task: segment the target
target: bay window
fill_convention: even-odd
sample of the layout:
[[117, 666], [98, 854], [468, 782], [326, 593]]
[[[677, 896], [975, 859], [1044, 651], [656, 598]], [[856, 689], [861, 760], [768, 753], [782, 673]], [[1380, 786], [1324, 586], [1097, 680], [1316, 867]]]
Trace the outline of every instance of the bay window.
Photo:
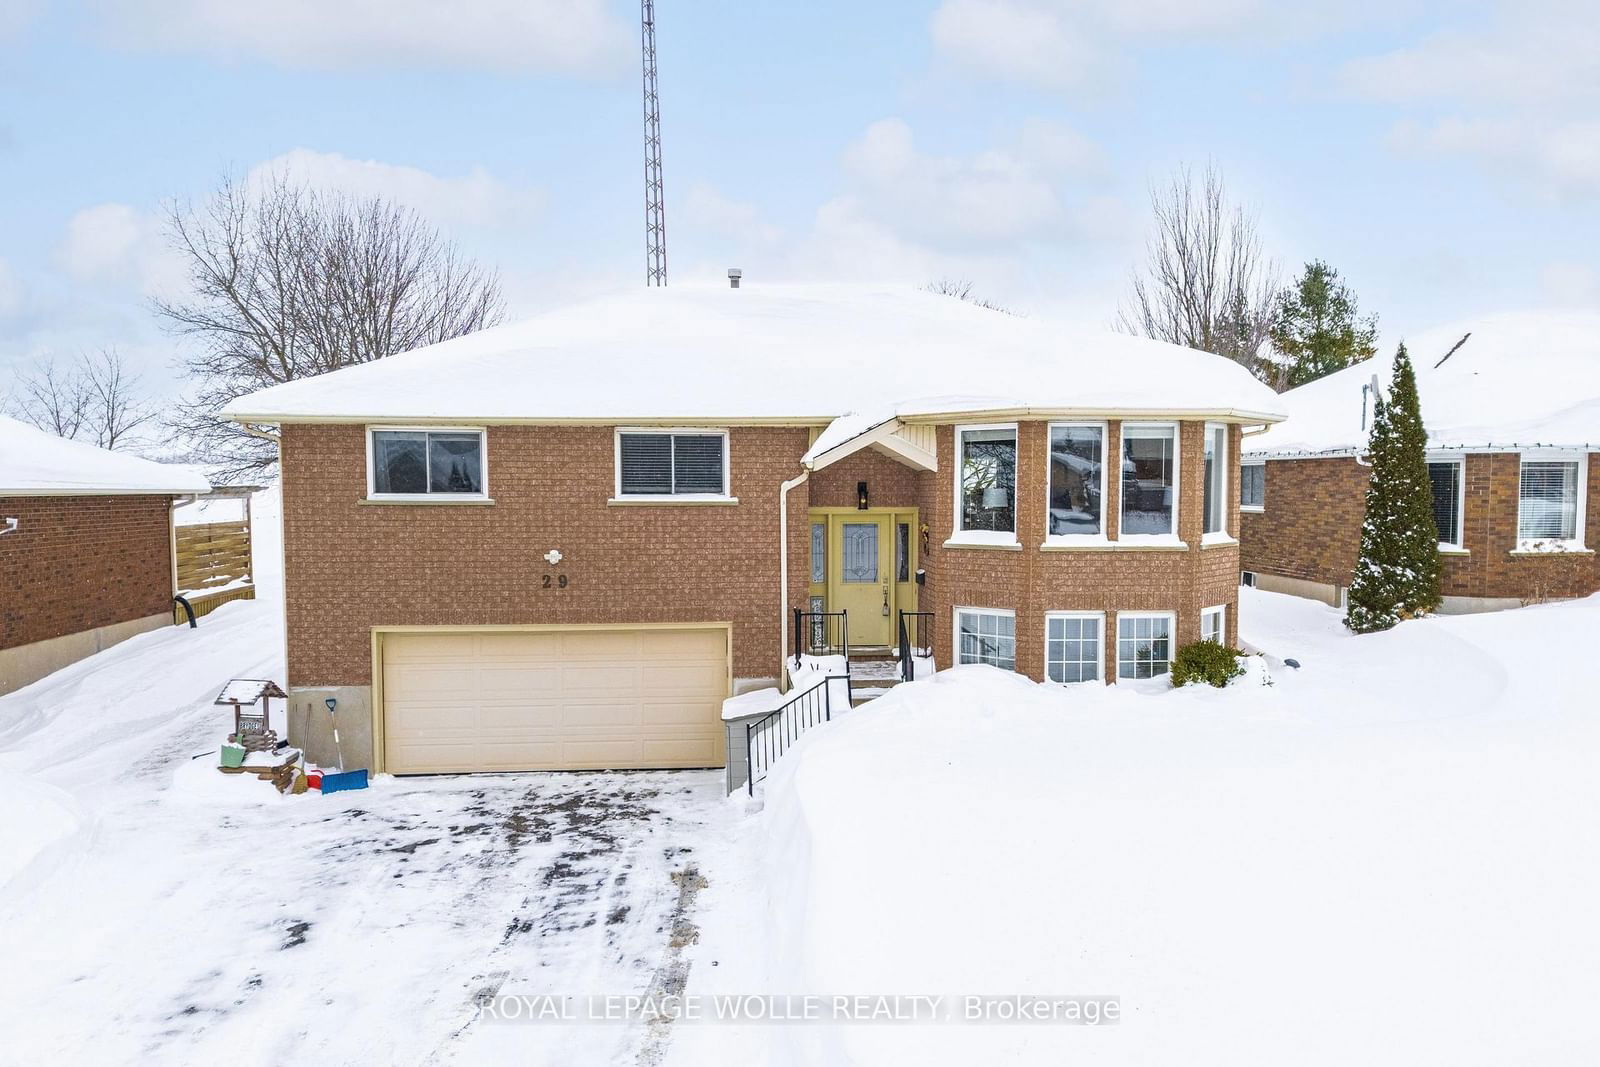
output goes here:
[[958, 533], [970, 531], [1015, 534], [1017, 444], [1017, 426], [1009, 425], [956, 428], [956, 446], [958, 455], [957, 484]]
[[1104, 618], [1100, 613], [1055, 612], [1046, 615], [1046, 674], [1051, 681], [1066, 684], [1101, 680], [1102, 674], [1102, 654], [1101, 647]]
[[1123, 452], [1121, 463], [1122, 481], [1120, 535], [1125, 538], [1131, 536], [1175, 536], [1177, 531], [1176, 497], [1177, 477], [1177, 426], [1173, 424], [1124, 424], [1122, 430]]
[[1208, 423], [1205, 427], [1203, 495], [1203, 534], [1225, 534], [1227, 505], [1226, 488], [1226, 471], [1228, 456], [1227, 438], [1228, 432], [1226, 425]]
[[1049, 428], [1049, 475], [1047, 533], [1051, 536], [1087, 535], [1103, 536], [1104, 444], [1105, 428], [1100, 425], [1078, 425], [1056, 424]]

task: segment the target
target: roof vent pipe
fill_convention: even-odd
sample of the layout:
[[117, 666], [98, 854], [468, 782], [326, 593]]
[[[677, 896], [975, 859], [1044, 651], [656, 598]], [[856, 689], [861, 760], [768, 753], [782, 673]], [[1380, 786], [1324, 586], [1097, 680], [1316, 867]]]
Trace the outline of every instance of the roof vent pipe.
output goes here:
[[735, 289], [739, 289], [743, 271], [739, 268], [730, 268], [727, 272], [730, 288]]

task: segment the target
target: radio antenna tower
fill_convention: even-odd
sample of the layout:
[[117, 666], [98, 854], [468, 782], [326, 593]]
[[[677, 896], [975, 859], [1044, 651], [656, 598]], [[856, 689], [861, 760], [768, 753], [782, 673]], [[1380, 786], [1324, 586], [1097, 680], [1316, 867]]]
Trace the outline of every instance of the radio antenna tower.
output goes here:
[[667, 282], [667, 268], [659, 101], [657, 82], [654, 0], [641, 0], [643, 76], [643, 102], [645, 145], [645, 206], [647, 273], [647, 285], [665, 286]]

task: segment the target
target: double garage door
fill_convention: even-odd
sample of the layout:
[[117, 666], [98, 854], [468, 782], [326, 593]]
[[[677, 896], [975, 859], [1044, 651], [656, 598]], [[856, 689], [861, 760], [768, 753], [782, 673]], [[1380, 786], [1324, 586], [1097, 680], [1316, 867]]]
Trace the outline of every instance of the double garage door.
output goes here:
[[730, 665], [727, 629], [574, 629], [567, 630], [386, 632], [380, 640], [385, 768], [392, 773], [714, 767], [726, 761], [720, 702], [728, 695]]

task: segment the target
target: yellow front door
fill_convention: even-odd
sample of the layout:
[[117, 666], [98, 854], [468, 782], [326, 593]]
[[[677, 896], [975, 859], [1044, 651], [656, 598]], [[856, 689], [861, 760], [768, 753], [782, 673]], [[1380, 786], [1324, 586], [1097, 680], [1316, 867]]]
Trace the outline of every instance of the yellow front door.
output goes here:
[[851, 646], [886, 646], [893, 643], [892, 630], [894, 549], [891, 517], [866, 514], [835, 516], [831, 525], [831, 561], [829, 610], [848, 612], [848, 638]]

